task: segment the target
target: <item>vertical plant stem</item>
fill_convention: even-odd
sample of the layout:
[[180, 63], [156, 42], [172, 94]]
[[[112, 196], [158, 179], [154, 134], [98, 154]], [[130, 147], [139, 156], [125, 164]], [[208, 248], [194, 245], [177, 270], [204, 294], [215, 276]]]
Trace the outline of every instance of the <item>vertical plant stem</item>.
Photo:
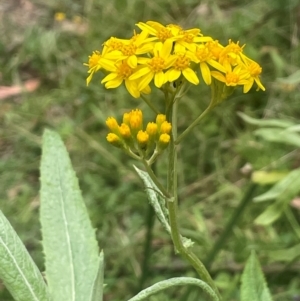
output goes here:
[[221, 297], [215, 284], [205, 267], [196, 255], [189, 249], [188, 249], [183, 245], [180, 233], [179, 228], [177, 217], [178, 206], [177, 183], [177, 154], [175, 142], [177, 137], [177, 117], [178, 101], [176, 101], [173, 106], [173, 110], [168, 117], [168, 120], [172, 120], [172, 134], [169, 151], [168, 182], [168, 193], [174, 197], [167, 199], [167, 203], [169, 214], [169, 221], [171, 229], [171, 233], [174, 246], [176, 251], [183, 257], [192, 265], [199, 275], [201, 279], [207, 283], [215, 292], [221, 301]]
[[136, 291], [139, 292], [143, 289], [144, 284], [149, 276], [149, 261], [151, 253], [152, 232], [155, 221], [155, 213], [153, 208], [151, 204], [148, 204], [147, 213], [147, 218], [146, 223], [147, 231], [145, 240], [144, 245], [144, 250], [143, 252], [144, 256], [142, 264], [142, 274], [140, 278], [138, 286]]
[[257, 187], [257, 185], [253, 183], [251, 183], [243, 198], [228, 221], [223, 232], [221, 234], [213, 246], [212, 250], [208, 252], [208, 256], [204, 261], [207, 268], [210, 269], [211, 266], [213, 262], [217, 255], [224, 245], [224, 244], [230, 236], [233, 228], [237, 223], [241, 217], [245, 209], [253, 197]]

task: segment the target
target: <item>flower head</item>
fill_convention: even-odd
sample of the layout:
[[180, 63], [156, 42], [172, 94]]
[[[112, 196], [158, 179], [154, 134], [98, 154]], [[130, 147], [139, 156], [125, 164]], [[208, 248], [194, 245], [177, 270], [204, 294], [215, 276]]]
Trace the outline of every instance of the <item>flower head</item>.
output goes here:
[[168, 87], [179, 87], [184, 81], [195, 85], [199, 84], [199, 74], [206, 85], [212, 85], [212, 78], [232, 87], [243, 86], [244, 93], [248, 92], [255, 83], [258, 89], [265, 90], [260, 78], [261, 70], [259, 64], [247, 57], [244, 53], [245, 46], [231, 40], [224, 46], [217, 40], [203, 34], [199, 28], [184, 29], [176, 24], [170, 24], [164, 25], [155, 21], [149, 21], [136, 23], [141, 32], [133, 31], [133, 35], [127, 39], [112, 37], [103, 43], [103, 47], [101, 51], [96, 50], [89, 56], [88, 63], [84, 64], [88, 67], [87, 85], [89, 84], [94, 74], [101, 70], [105, 75], [101, 82], [108, 89], [117, 88], [124, 83], [127, 90], [134, 98], [145, 97], [140, 94], [150, 94], [152, 84], [166, 93], [170, 91]]

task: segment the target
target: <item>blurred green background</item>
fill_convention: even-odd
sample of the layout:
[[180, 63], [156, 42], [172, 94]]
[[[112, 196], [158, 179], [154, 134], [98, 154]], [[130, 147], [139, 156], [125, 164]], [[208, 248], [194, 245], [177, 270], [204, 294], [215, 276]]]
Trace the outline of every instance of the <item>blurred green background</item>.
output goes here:
[[[245, 164], [255, 170], [266, 169], [291, 170], [300, 166], [300, 152], [296, 147], [264, 142], [253, 135], [254, 126], [246, 124], [236, 113], [241, 111], [255, 118], [289, 119], [298, 122], [300, 115], [300, 86], [297, 80], [295, 85], [284, 79], [300, 70], [300, 3], [296, 0], [214, 0], [210, 1], [182, 0], [143, 1], [139, 0], [51, 0], [0, 0], [0, 7], [0, 188], [0, 207], [17, 232], [40, 269], [44, 270], [38, 217], [39, 203], [39, 167], [41, 152], [41, 136], [45, 128], [55, 129], [63, 138], [68, 149], [96, 232], [100, 248], [104, 250], [106, 259], [105, 278], [105, 300], [126, 300], [142, 288], [169, 277], [193, 275], [192, 269], [174, 253], [171, 241], [151, 212], [141, 182], [131, 167], [135, 162], [106, 142], [105, 119], [109, 116], [120, 118], [124, 112], [136, 108], [147, 109], [141, 99], [133, 99], [124, 88], [108, 90], [99, 84], [100, 76], [96, 75], [90, 85], [86, 87], [87, 68], [83, 64], [94, 50], [101, 49], [102, 42], [112, 36], [126, 38], [131, 36], [136, 22], [154, 20], [164, 24], [175, 23], [187, 28], [196, 27], [224, 44], [230, 39], [246, 44], [245, 53], [263, 66], [262, 81], [266, 88], [266, 92], [252, 90], [246, 95], [238, 88], [229, 100], [221, 104], [187, 138], [179, 148], [180, 225], [182, 234], [196, 241], [195, 252], [202, 259], [206, 258], [229, 218], [249, 188], [249, 180], [245, 174]], [[241, 270], [252, 249], [256, 250], [275, 300], [300, 300], [300, 250], [295, 256], [288, 252], [300, 243], [287, 218], [283, 216], [272, 225], [264, 227], [255, 225], [253, 221], [269, 204], [250, 202], [212, 266], [211, 271], [221, 290], [225, 300], [239, 300], [238, 290]], [[181, 131], [207, 107], [210, 92], [207, 86], [200, 85], [192, 88], [180, 103], [179, 131]], [[199, 288], [176, 288], [154, 296], [150, 300], [199, 300]], [[162, 157], [155, 167], [162, 179], [165, 175], [166, 160]], [[0, 282], [0, 301], [13, 300]], [[153, 99], [157, 104], [164, 99], [159, 91], [153, 91]], [[300, 209], [294, 206], [291, 213], [300, 223]], [[145, 247], [145, 240], [153, 223], [150, 247]], [[262, 193], [270, 187], [257, 188], [256, 194]], [[59, 19], [57, 13], [65, 13], [65, 18]], [[154, 118], [149, 110], [145, 119]]]

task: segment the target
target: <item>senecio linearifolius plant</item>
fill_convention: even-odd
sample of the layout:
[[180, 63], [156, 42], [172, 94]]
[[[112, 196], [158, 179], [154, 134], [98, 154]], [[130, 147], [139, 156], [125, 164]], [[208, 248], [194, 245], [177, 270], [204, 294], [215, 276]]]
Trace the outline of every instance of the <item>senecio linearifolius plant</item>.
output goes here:
[[[199, 122], [217, 105], [230, 96], [236, 87], [242, 86], [245, 94], [255, 85], [258, 89], [265, 90], [259, 78], [262, 68], [243, 53], [244, 47], [230, 40], [225, 47], [209, 36], [204, 36], [198, 28], [185, 30], [178, 25], [170, 24], [165, 26], [157, 22], [149, 21], [137, 23], [140, 33], [135, 32], [131, 39], [121, 39], [113, 37], [103, 43], [103, 48], [93, 52], [86, 64], [88, 69], [87, 85], [97, 71], [103, 72], [104, 76], [102, 83], [109, 89], [119, 87], [124, 81], [127, 91], [135, 98], [141, 98], [155, 114], [154, 119], [145, 126], [141, 109], [134, 109], [124, 114], [122, 122], [118, 122], [114, 117], [108, 117], [106, 123], [110, 131], [107, 136], [107, 141], [141, 163], [145, 169], [134, 168], [144, 183], [149, 201], [162, 225], [172, 238], [175, 251], [191, 264], [200, 278], [180, 277], [163, 280], [143, 290], [128, 301], [146, 300], [153, 294], [174, 286], [191, 285], [197, 286], [205, 292], [207, 298], [216, 301], [222, 300], [220, 292], [200, 258], [192, 250], [193, 241], [181, 235], [178, 220], [177, 177], [177, 147]], [[29, 255], [26, 249], [4, 215], [0, 212], [0, 278], [16, 301], [102, 301], [104, 282], [104, 254], [98, 250], [94, 230], [91, 225], [67, 151], [59, 135], [52, 131], [46, 130], [43, 136], [41, 168], [41, 200], [40, 215], [43, 249], [45, 257], [45, 271], [43, 276]], [[211, 86], [211, 100], [206, 110], [181, 133], [177, 132], [178, 105], [190, 86], [197, 86], [200, 82], [200, 74], [202, 83]], [[272, 299], [255, 253], [251, 253], [243, 272], [240, 297], [240, 301], [271, 301]], [[158, 178], [152, 168], [153, 164], [163, 152], [168, 152], [167, 186]], [[163, 93], [161, 102], [165, 104], [162, 112], [157, 109], [154, 101], [151, 101], [151, 87], [160, 89]]]
[[[164, 25], [153, 21], [136, 23], [140, 31], [128, 39], [113, 37], [104, 42], [101, 50], [94, 51], [89, 57], [88, 63], [84, 64], [88, 67], [87, 83], [88, 85], [96, 72], [103, 72], [101, 83], [108, 89], [117, 88], [124, 83], [129, 94], [135, 98], [141, 98], [155, 114], [154, 121], [144, 126], [143, 121], [143, 114], [141, 110], [135, 109], [123, 115], [123, 119], [120, 123], [113, 117], [108, 117], [106, 122], [109, 132], [106, 138], [109, 143], [119, 148], [144, 165], [145, 171], [135, 168], [145, 185], [148, 197], [165, 229], [170, 233], [176, 252], [189, 261], [200, 277], [212, 290], [215, 299], [219, 301], [221, 297], [215, 284], [207, 270], [199, 258], [191, 251], [192, 241], [181, 236], [177, 219], [178, 206], [177, 193], [177, 157], [176, 148], [201, 120], [206, 115], [217, 105], [229, 97], [237, 86], [241, 86], [245, 94], [255, 85], [257, 89], [265, 90], [260, 78], [262, 70], [259, 64], [245, 55], [243, 51], [245, 46], [231, 40], [224, 46], [212, 37], [203, 35], [200, 29], [194, 28], [186, 30], [175, 24]], [[206, 110], [181, 133], [177, 132], [178, 105], [190, 86], [198, 86], [200, 82], [211, 87], [211, 100]], [[168, 151], [168, 173], [166, 188], [155, 174], [151, 167], [161, 153]], [[163, 111], [159, 111], [151, 97], [151, 89], [159, 89], [162, 93]]]

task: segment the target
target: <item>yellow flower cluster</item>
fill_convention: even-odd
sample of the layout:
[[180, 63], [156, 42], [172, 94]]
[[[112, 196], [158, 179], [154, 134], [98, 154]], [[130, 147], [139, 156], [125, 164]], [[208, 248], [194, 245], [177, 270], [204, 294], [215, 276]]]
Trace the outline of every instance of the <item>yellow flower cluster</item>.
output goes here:
[[162, 114], [158, 114], [156, 118], [156, 122], [149, 122], [144, 131], [143, 122], [143, 115], [141, 110], [137, 109], [123, 115], [123, 121], [120, 126], [114, 117], [109, 117], [106, 121], [107, 126], [111, 132], [106, 137], [108, 142], [117, 147], [123, 148], [127, 153], [137, 158], [136, 155], [141, 158], [148, 158], [151, 156], [151, 161], [169, 145], [170, 140], [171, 124], [166, 121], [166, 116]]
[[177, 25], [171, 24], [165, 26], [157, 22], [149, 21], [145, 23], [140, 22], [136, 25], [142, 32], [136, 33], [129, 39], [121, 39], [113, 37], [104, 42], [102, 51], [94, 51], [85, 65], [89, 67], [87, 81], [88, 85], [94, 74], [101, 69], [106, 75], [101, 82], [107, 89], [119, 87], [124, 82], [129, 93], [136, 98], [140, 97], [140, 93], [149, 94], [151, 90], [149, 85], [152, 80], [157, 88], [162, 88], [165, 84], [174, 82], [179, 79], [187, 81], [195, 85], [199, 84], [199, 75], [200, 73], [205, 84], [210, 85], [213, 77], [227, 86], [234, 87], [238, 85], [243, 86], [244, 93], [248, 92], [255, 82], [259, 89], [265, 90], [259, 78], [262, 71], [260, 65], [243, 54], [244, 47], [230, 40], [225, 47], [211, 37], [202, 35], [200, 29], [195, 28], [186, 30]]

